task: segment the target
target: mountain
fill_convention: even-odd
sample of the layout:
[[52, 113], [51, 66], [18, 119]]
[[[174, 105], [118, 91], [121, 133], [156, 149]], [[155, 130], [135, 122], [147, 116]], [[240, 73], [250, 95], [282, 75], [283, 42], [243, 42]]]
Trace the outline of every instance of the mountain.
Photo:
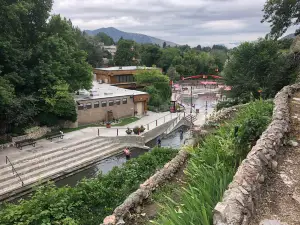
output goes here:
[[281, 40], [286, 39], [295, 39], [295, 37], [296, 37], [294, 33], [292, 33], [290, 34], [285, 36], [281, 38]]
[[122, 36], [124, 38], [122, 39], [132, 40], [138, 43], [144, 44], [146, 43], [159, 44], [161, 47], [165, 41], [167, 43], [165, 44], [172, 46], [172, 47], [178, 45], [172, 42], [166, 41], [153, 37], [142, 34], [134, 33], [130, 33], [118, 30], [118, 29], [111, 27], [107, 27], [109, 28], [102, 28], [94, 30], [85, 30], [86, 33], [90, 35], [95, 35], [101, 32], [102, 32], [113, 38], [113, 39], [116, 43]]

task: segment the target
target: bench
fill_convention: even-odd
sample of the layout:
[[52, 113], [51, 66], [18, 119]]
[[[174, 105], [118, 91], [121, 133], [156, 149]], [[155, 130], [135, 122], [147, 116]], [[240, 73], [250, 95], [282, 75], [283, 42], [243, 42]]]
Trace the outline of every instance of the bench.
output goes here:
[[33, 139], [27, 139], [20, 141], [16, 142], [16, 147], [21, 149], [22, 151], [22, 147], [26, 146], [31, 145], [34, 147], [35, 147], [36, 141]]
[[56, 133], [51, 133], [46, 136], [46, 139], [50, 140], [52, 142], [53, 139], [55, 138], [59, 138], [63, 139], [64, 135], [65, 134], [61, 134], [60, 132], [54, 132]]

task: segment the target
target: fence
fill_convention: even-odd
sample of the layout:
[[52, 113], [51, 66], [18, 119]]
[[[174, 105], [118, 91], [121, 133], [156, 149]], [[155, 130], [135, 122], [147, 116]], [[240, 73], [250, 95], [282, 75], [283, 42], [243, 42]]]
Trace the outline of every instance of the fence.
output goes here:
[[[170, 113], [151, 122], [142, 126], [145, 128], [145, 132], [146, 132], [164, 124], [169, 121], [170, 121], [176, 118], [176, 120], [171, 124], [172, 130], [182, 118], [186, 117], [186, 114], [188, 115], [190, 114], [188, 114], [184, 112], [178, 112], [176, 113]], [[134, 127], [128, 127], [126, 128], [110, 128], [106, 130], [105, 131], [107, 135], [109, 130], [110, 132], [110, 136], [121, 136], [126, 135], [126, 131], [128, 128], [133, 131]], [[98, 128], [98, 136], [102, 135], [101, 133], [101, 129]]]
[[6, 164], [9, 162], [12, 168], [12, 171], [14, 175], [16, 172], [17, 177], [18, 177], [22, 184], [23, 187], [24, 185], [24, 183], [20, 176], [16, 170], [11, 162], [7, 156], [6, 157]]

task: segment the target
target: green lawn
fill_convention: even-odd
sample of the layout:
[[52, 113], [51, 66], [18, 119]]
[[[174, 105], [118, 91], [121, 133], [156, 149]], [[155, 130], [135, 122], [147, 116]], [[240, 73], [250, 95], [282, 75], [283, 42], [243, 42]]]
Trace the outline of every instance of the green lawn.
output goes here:
[[136, 121], [140, 119], [136, 117], [128, 117], [130, 118], [125, 118], [121, 119], [121, 122], [117, 124], [113, 124], [112, 126], [124, 126]]

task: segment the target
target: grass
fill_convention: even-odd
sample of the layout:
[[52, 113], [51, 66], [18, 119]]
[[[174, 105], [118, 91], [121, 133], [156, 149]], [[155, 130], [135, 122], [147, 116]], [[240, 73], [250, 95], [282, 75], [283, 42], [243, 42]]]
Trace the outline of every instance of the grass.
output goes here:
[[128, 117], [130, 118], [125, 118], [121, 119], [121, 122], [117, 124], [113, 124], [112, 126], [125, 126], [129, 124], [139, 120], [139, 118], [135, 117]]
[[[151, 221], [152, 224], [161, 225], [181, 225], [185, 224], [204, 225], [208, 225], [212, 224], [213, 210], [216, 204], [222, 200], [223, 194], [232, 179], [241, 160], [245, 158], [251, 147], [253, 140], [257, 140], [263, 131], [264, 131], [271, 120], [273, 105], [269, 102], [260, 100], [250, 104], [237, 113], [236, 117], [227, 123], [223, 123], [217, 131], [205, 138], [205, 140], [196, 147], [190, 149], [191, 155], [186, 171], [185, 170], [187, 184], [179, 190], [180, 195], [179, 199], [173, 199], [172, 194], [167, 194], [164, 200], [160, 200], [160, 202], [166, 202], [162, 206], [159, 216], [155, 221]], [[235, 127], [240, 127], [236, 135], [234, 131]]]

